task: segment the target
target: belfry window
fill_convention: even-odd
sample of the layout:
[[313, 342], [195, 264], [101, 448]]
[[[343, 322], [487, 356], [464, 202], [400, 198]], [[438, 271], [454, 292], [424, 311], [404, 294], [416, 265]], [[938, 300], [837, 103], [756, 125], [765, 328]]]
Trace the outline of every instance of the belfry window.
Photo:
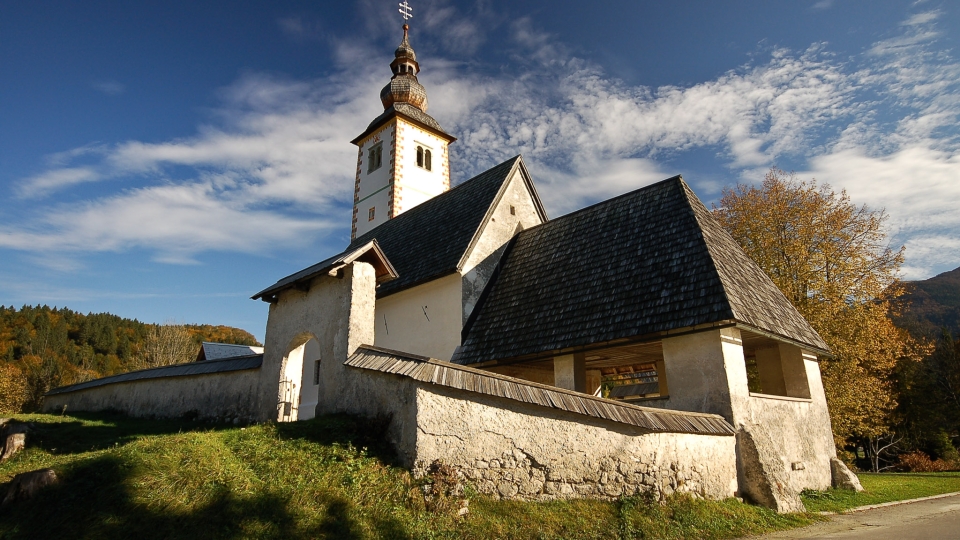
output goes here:
[[368, 174], [378, 169], [382, 166], [382, 141], [369, 149], [368, 154]]
[[429, 171], [432, 170], [432, 154], [430, 149], [426, 149], [421, 146], [417, 146], [417, 155], [416, 160], [417, 166], [425, 169]]

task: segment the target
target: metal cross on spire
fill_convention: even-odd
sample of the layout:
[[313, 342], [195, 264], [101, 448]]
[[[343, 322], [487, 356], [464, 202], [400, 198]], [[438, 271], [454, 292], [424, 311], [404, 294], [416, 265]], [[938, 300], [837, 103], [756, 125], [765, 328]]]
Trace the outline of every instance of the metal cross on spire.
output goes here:
[[406, 0], [398, 4], [400, 7], [398, 11], [402, 14], [403, 18], [405, 21], [413, 17], [412, 12], [413, 8], [410, 6]]

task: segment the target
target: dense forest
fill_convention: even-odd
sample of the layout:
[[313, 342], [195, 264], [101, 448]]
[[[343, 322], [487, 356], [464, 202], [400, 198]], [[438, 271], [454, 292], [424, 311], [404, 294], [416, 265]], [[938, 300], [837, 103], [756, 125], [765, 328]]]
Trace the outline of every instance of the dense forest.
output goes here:
[[39, 407], [44, 393], [53, 388], [133, 370], [190, 361], [196, 357], [201, 341], [209, 341], [248, 345], [259, 345], [253, 335], [243, 330], [231, 327], [206, 325], [148, 324], [107, 313], [83, 314], [68, 309], [44, 306], [24, 306], [20, 309], [0, 305], [0, 413], [34, 410]]
[[960, 443], [960, 267], [923, 281], [906, 282], [896, 318], [897, 324], [917, 339], [932, 345], [932, 352], [917, 362], [901, 362], [896, 375], [900, 397], [898, 411], [898, 429], [890, 439], [903, 438], [896, 445], [898, 450], [918, 450], [929, 456], [960, 465], [960, 456], [952, 443]]

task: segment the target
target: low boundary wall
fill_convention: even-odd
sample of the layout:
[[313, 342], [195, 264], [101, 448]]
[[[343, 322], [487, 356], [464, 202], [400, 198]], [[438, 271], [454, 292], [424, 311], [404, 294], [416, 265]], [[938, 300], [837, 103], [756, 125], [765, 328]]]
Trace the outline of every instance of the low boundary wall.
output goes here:
[[67, 411], [92, 411], [115, 410], [134, 417], [174, 418], [188, 416], [219, 421], [243, 422], [257, 420], [257, 396], [262, 355], [189, 363], [132, 372], [55, 389], [45, 396], [43, 407], [44, 412], [60, 412], [65, 406]]
[[455, 467], [482, 492], [501, 497], [534, 500], [583, 497], [610, 498], [648, 492], [660, 499], [677, 491], [714, 500], [734, 496], [738, 491], [736, 445], [733, 428], [717, 415], [647, 409], [596, 398], [582, 400], [574, 393], [465, 367], [371, 347], [362, 347], [347, 362], [343, 397], [336, 410], [368, 416], [388, 416], [392, 419], [388, 434], [402, 462], [416, 473], [424, 473], [436, 459]]

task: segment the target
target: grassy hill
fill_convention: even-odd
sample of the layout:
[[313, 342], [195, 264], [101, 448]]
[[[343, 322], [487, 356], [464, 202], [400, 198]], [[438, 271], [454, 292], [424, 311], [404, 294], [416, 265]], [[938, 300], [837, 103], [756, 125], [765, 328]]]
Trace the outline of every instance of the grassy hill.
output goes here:
[[35, 423], [27, 451], [0, 465], [0, 482], [6, 482], [16, 473], [52, 466], [62, 483], [31, 500], [0, 507], [0, 538], [284, 538], [468, 538], [562, 538], [566, 539], [623, 538], [728, 538], [803, 525], [822, 518], [813, 514], [784, 516], [733, 500], [715, 502], [676, 496], [663, 505], [639, 496], [611, 502], [585, 500], [532, 503], [500, 501], [468, 491], [469, 515], [457, 516], [461, 501], [442, 497], [426, 504], [423, 491], [431, 479], [414, 479], [407, 471], [392, 464], [392, 454], [377, 440], [381, 430], [350, 417], [326, 417], [306, 422], [249, 426], [217, 426], [184, 421], [146, 421], [104, 414], [66, 416], [24, 415], [17, 418]]
[[914, 332], [933, 337], [938, 336], [941, 328], [947, 328], [955, 338], [960, 337], [960, 267], [925, 280], [906, 283], [907, 293], [903, 298], [905, 308], [904, 321]]

